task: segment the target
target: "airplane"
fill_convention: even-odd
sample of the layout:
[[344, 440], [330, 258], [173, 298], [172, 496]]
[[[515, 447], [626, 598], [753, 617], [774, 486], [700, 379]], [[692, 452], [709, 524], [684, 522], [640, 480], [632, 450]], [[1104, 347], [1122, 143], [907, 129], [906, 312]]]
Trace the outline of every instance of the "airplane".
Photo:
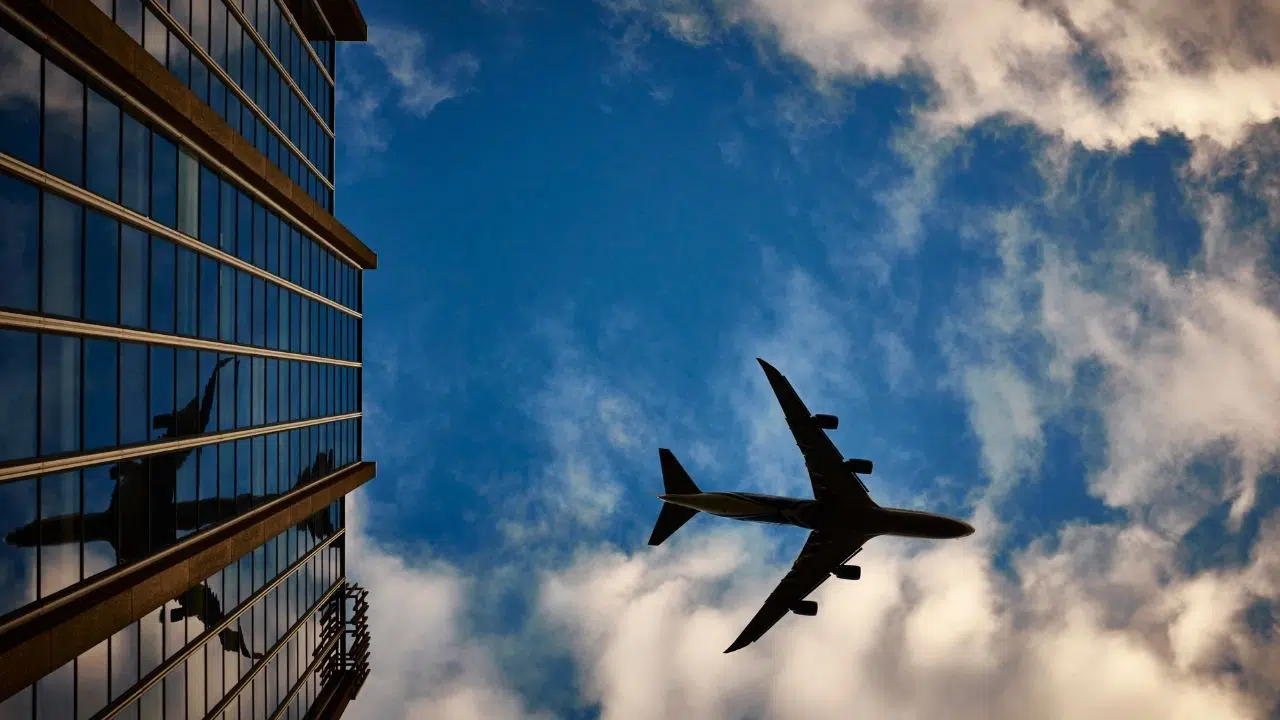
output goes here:
[[824, 431], [838, 429], [837, 416], [811, 413], [785, 376], [764, 360], [757, 358], [782, 408], [787, 423], [804, 458], [814, 493], [814, 500], [737, 492], [702, 492], [669, 449], [659, 449], [665, 493], [658, 496], [664, 502], [648, 543], [657, 547], [699, 512], [735, 519], [796, 526], [811, 531], [804, 546], [790, 570], [735, 641], [724, 652], [729, 654], [757, 641], [788, 613], [811, 617], [817, 614], [817, 601], [804, 599], [830, 576], [852, 581], [861, 578], [861, 567], [846, 564], [872, 538], [883, 535], [928, 539], [953, 539], [971, 535], [975, 529], [965, 521], [933, 513], [885, 507], [874, 502], [858, 474], [871, 475], [874, 463], [862, 458], [845, 459]]
[[[197, 523], [197, 518], [215, 517], [204, 500], [176, 502], [177, 473], [194, 449], [188, 449], [120, 462], [109, 468], [108, 476], [116, 482], [106, 511], [48, 517], [26, 524], [7, 533], [4, 542], [13, 547], [31, 547], [78, 543], [106, 542], [115, 550], [117, 566], [127, 565], [147, 557], [152, 549], [174, 544], [179, 530], [197, 530], [210, 522]], [[175, 414], [165, 413], [153, 417], [153, 428], [165, 430], [158, 440], [169, 440], [203, 433], [210, 422], [221, 368], [235, 359], [229, 355], [215, 365], [201, 395], [197, 395]], [[225, 618], [217, 596], [204, 582], [175, 597], [178, 607], [170, 610], [170, 620], [177, 621], [191, 615], [209, 627]], [[224, 629], [218, 636], [225, 651], [260, 659], [263, 654], [250, 652], [239, 627]], [[315, 472], [315, 467], [304, 470], [304, 478]], [[166, 620], [163, 606], [159, 612], [161, 622]]]

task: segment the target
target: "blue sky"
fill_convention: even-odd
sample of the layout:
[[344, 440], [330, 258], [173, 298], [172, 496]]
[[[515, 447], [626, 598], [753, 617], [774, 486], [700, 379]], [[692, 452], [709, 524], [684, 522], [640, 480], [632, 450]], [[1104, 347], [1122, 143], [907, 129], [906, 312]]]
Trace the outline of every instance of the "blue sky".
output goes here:
[[[372, 717], [775, 717], [922, 716], [942, 708], [961, 717], [1016, 717], [1028, 705], [1056, 717], [1265, 717], [1276, 705], [1274, 615], [1280, 572], [1267, 552], [1280, 538], [1273, 470], [1280, 446], [1280, 336], [1270, 244], [1280, 219], [1276, 164], [1279, 68], [1266, 55], [1265, 11], [1243, 33], [1211, 18], [1242, 18], [1233, 3], [1173, 3], [1168, 15], [1064, 2], [1056, 13], [993, 0], [971, 15], [930, 0], [892, 17], [871, 1], [551, 3], [492, 0], [470, 4], [363, 2], [371, 42], [341, 48], [337, 216], [380, 254], [365, 282], [365, 450], [380, 474], [353, 502], [352, 575], [373, 590], [375, 673], [358, 701]], [[803, 465], [754, 357], [777, 364], [814, 410], [842, 417], [833, 438], [847, 455], [874, 458], [870, 489], [879, 501], [969, 516], [981, 532], [943, 547], [881, 539], [867, 545], [863, 581], [819, 589], [820, 616], [787, 620], [747, 653], [719, 655], [791, 562], [804, 534], [697, 518], [659, 551], [643, 544], [657, 511], [658, 447], [671, 447], [704, 488], [807, 494]]]

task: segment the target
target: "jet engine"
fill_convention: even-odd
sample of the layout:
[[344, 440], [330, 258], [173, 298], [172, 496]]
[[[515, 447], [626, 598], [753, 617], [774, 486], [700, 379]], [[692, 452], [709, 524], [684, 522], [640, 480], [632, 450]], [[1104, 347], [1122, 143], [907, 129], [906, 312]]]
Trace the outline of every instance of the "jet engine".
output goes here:
[[847, 459], [844, 464], [847, 470], [854, 473], [868, 475], [872, 474], [873, 468], [873, 464], [871, 460], [858, 458]]
[[859, 580], [861, 575], [861, 570], [860, 566], [854, 565], [842, 565], [835, 568], [833, 573], [838, 579], [847, 580]]
[[839, 422], [838, 416], [826, 414], [814, 414], [813, 419], [816, 426], [824, 430], [837, 430]]
[[817, 605], [816, 601], [802, 600], [795, 603], [791, 610], [794, 614], [805, 616], [815, 616], [817, 613]]

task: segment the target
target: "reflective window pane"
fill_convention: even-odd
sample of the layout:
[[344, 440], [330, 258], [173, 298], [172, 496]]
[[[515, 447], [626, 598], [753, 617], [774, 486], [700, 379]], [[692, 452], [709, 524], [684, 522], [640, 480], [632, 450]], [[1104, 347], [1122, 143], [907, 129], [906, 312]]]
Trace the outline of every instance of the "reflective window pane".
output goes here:
[[150, 347], [150, 393], [149, 397], [152, 439], [156, 440], [176, 437], [178, 430], [175, 415], [175, 357], [173, 348], [164, 346], [155, 345]]
[[145, 233], [131, 226], [122, 225], [120, 236], [120, 321], [123, 325], [141, 328], [147, 327], [150, 274], [148, 258], [149, 254], [149, 238]]
[[5, 97], [0, 103], [0, 152], [4, 152], [32, 165], [38, 165], [40, 145], [40, 119], [41, 57], [36, 51], [12, 35], [6, 30], [0, 27], [0, 71], [5, 77]]
[[166, 60], [168, 41], [168, 33], [166, 29], [150, 8], [144, 6], [143, 34], [143, 44], [148, 53], [152, 55], [158, 62], [164, 65]]
[[187, 248], [179, 247], [177, 251], [177, 266], [175, 288], [177, 296], [176, 301], [175, 330], [179, 335], [192, 336], [197, 335], [197, 324], [199, 296], [199, 285], [198, 260], [197, 255]]
[[81, 277], [82, 269], [83, 209], [80, 205], [70, 202], [50, 193], [43, 193], [43, 226], [42, 231], [43, 259], [41, 277], [41, 310], [46, 313], [78, 318], [81, 314]]
[[0, 572], [12, 581], [0, 583], [0, 613], [7, 613], [36, 600], [37, 579], [36, 562], [36, 552], [39, 541], [39, 530], [37, 514], [37, 479], [33, 478], [0, 484], [0, 527], [5, 533], [6, 541], [0, 544]]
[[40, 455], [77, 451], [80, 446], [80, 337], [42, 334], [40, 338]]
[[221, 180], [207, 167], [201, 166], [200, 170], [199, 193], [200, 201], [199, 216], [200, 228], [199, 239], [208, 244], [216, 246], [219, 244], [218, 226], [219, 216], [219, 198], [221, 186]]
[[237, 206], [236, 255], [247, 262], [252, 262], [253, 248], [253, 202], [249, 196], [236, 190]]
[[0, 266], [5, 267], [5, 281], [0, 284], [0, 307], [28, 310], [36, 310], [38, 297], [39, 229], [40, 194], [35, 186], [0, 172], [0, 217], [4, 218], [3, 231], [0, 235]]
[[158, 133], [152, 135], [151, 217], [165, 226], [173, 228], [177, 228], [178, 176], [178, 154], [176, 145]]
[[103, 708], [108, 703], [108, 640], [104, 640], [95, 647], [81, 654], [76, 661], [76, 686], [77, 720], [87, 720], [97, 711]]
[[80, 545], [79, 536], [80, 514], [80, 474], [78, 470], [65, 473], [43, 476], [39, 479], [40, 505], [40, 597], [46, 597], [80, 581]]
[[235, 253], [236, 219], [236, 199], [238, 194], [233, 186], [226, 182], [220, 182], [220, 199], [219, 212], [220, 218], [218, 247], [224, 251], [230, 253]]
[[197, 160], [187, 152], [181, 151], [178, 158], [178, 222], [177, 229], [186, 234], [194, 237], [200, 234], [199, 213], [201, 201], [201, 196], [199, 184], [200, 174], [200, 166]]
[[250, 426], [252, 403], [252, 385], [251, 362], [248, 357], [241, 356], [236, 364], [235, 376], [236, 394], [236, 427], [241, 430]]
[[138, 343], [122, 342], [120, 346], [119, 367], [119, 419], [118, 428], [121, 445], [146, 441], [148, 434], [147, 380], [148, 355], [146, 346]]
[[235, 341], [240, 344], [249, 345], [252, 341], [252, 317], [253, 307], [251, 293], [252, 277], [243, 271], [236, 270], [236, 326]]
[[175, 330], [176, 249], [173, 243], [159, 236], [150, 236], [151, 252], [150, 307], [151, 329], [157, 332], [171, 333]]
[[199, 259], [199, 337], [209, 339], [215, 339], [218, 335], [219, 285], [218, 263], [211, 258], [201, 255]]
[[[117, 548], [120, 544], [120, 536], [122, 529], [119, 505], [111, 503], [116, 494], [116, 481], [112, 475], [115, 465], [98, 465], [83, 470], [84, 496], [83, 500], [84, 518], [84, 540], [85, 578], [90, 577], [115, 566], [117, 562]], [[132, 497], [126, 493], [123, 498]]]
[[149, 214], [150, 194], [151, 149], [150, 130], [125, 112], [122, 123], [122, 156], [121, 181], [122, 201], [125, 206], [144, 215]]
[[236, 288], [235, 281], [236, 271], [233, 267], [219, 264], [219, 328], [218, 339], [225, 342], [235, 342], [236, 302]]
[[45, 169], [54, 175], [77, 185], [83, 184], [84, 155], [84, 85], [55, 64], [46, 60], [44, 64], [44, 118], [43, 133]]
[[117, 442], [118, 397], [117, 392], [118, 370], [118, 343], [112, 339], [84, 338], [84, 450], [91, 450], [115, 446]]
[[37, 711], [35, 716], [37, 720], [63, 720], [74, 716], [74, 659], [36, 682]]
[[116, 220], [92, 210], [87, 210], [85, 222], [84, 318], [96, 322], [114, 324], [118, 321], [119, 239], [119, 224]]

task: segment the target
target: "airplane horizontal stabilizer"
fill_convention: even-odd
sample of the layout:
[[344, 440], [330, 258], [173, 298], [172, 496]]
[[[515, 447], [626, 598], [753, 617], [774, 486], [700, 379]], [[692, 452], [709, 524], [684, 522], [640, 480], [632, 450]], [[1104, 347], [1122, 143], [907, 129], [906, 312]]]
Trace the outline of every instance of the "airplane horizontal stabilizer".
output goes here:
[[673, 534], [698, 512], [694, 509], [668, 503], [664, 503], [648, 543], [652, 546], [659, 545]]

